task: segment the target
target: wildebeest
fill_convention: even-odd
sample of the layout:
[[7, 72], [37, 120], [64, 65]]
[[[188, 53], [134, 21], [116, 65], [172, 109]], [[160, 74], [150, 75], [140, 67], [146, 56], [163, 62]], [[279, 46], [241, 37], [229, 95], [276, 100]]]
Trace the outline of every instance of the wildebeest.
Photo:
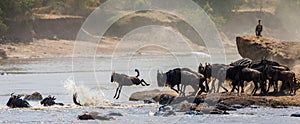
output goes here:
[[73, 95], [73, 100], [74, 104], [81, 106], [82, 106], [78, 100], [77, 102], [77, 94], [76, 91]]
[[14, 93], [12, 93], [11, 96], [8, 101], [6, 105], [11, 108], [26, 108], [31, 107], [29, 103], [25, 100], [23, 100], [19, 97], [22, 97], [18, 95], [14, 95]]
[[114, 98], [118, 99], [120, 95], [122, 87], [125, 86], [139, 85], [140, 83], [143, 86], [148, 86], [151, 84], [147, 84], [142, 78], [141, 80], [138, 78], [140, 73], [138, 69], [135, 69], [135, 72], [138, 74], [135, 76], [130, 76], [123, 74], [121, 74], [113, 72], [111, 76], [111, 82], [115, 82], [118, 83], [118, 86], [116, 90], [115, 94], [113, 98]]
[[200, 63], [198, 67], [198, 73], [202, 74], [204, 76], [205, 80], [206, 92], [210, 91], [209, 90], [209, 87], [208, 82], [210, 81], [211, 77], [211, 73], [212, 69], [211, 71], [212, 66], [210, 64], [206, 63], [205, 62], [205, 66], [204, 66]]
[[[202, 74], [198, 73], [186, 68], [174, 68], [176, 69], [169, 70], [169, 71], [165, 73], [160, 73], [158, 70], [157, 77], [157, 81], [159, 86], [169, 86], [170, 88], [178, 93], [185, 95], [184, 92], [185, 92], [185, 88], [187, 85], [191, 85], [194, 89], [195, 90], [194, 94], [200, 87], [200, 91], [197, 93], [200, 94], [203, 92], [205, 92], [205, 87], [203, 84], [203, 83], [205, 80], [204, 76]], [[177, 86], [177, 89], [174, 88], [174, 86]], [[184, 88], [179, 88], [181, 87], [178, 85], [180, 85]], [[192, 95], [194, 95], [193, 93]]]
[[[208, 68], [207, 68], [211, 74], [210, 74], [212, 78], [215, 78], [212, 80], [212, 84], [211, 91], [212, 89], [215, 93], [216, 91], [219, 92], [219, 88], [221, 87], [222, 88], [227, 92], [229, 91], [223, 86], [223, 84], [226, 79], [226, 72], [229, 67], [230, 67], [229, 65], [221, 64], [213, 64], [207, 67], [210, 67]], [[215, 87], [217, 85], [215, 84], [218, 79], [218, 84], [217, 91]]]
[[231, 63], [230, 66], [241, 66], [250, 67], [252, 65], [253, 61], [251, 59], [247, 58], [244, 58], [240, 59]]
[[251, 82], [249, 81], [253, 81], [255, 86], [256, 87], [252, 90], [251, 94], [255, 95], [257, 90], [258, 90], [258, 84], [260, 84], [262, 91], [260, 92], [265, 93], [264, 88], [264, 84], [262, 84], [261, 77], [261, 72], [257, 71], [258, 70], [253, 69], [243, 66], [235, 66], [228, 69], [226, 75], [227, 78], [232, 80], [233, 81], [232, 83], [233, 87], [231, 91], [232, 93], [234, 90], [236, 85], [240, 85], [242, 89], [242, 93], [244, 92], [244, 88], [243, 90], [244, 84], [243, 86], [244, 81]]
[[52, 98], [49, 94], [49, 96], [45, 98], [40, 102], [42, 104], [40, 105], [46, 106], [59, 105], [63, 106], [65, 104], [61, 103], [57, 103], [54, 101], [57, 99], [53, 96]]
[[[266, 66], [266, 72], [268, 77], [273, 79], [272, 80], [276, 83], [274, 84], [277, 85], [279, 80], [282, 81], [282, 87], [283, 87], [284, 84], [287, 84], [288, 85], [290, 89], [290, 93], [291, 95], [294, 94], [295, 96], [296, 92], [296, 80], [295, 73], [291, 71], [289, 71], [281, 70], [273, 66]], [[282, 88], [281, 88], [280, 92], [282, 92], [283, 88]]]

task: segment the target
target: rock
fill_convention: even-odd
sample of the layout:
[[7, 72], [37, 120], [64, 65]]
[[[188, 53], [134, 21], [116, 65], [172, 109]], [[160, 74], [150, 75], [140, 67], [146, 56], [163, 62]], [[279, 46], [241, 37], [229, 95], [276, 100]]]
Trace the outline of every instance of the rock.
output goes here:
[[157, 102], [153, 99], [148, 99], [150, 100], [144, 100], [144, 103], [147, 104], [155, 103]]
[[99, 113], [97, 112], [85, 112], [84, 114], [80, 115], [79, 114], [77, 118], [81, 120], [96, 120], [94, 119], [101, 120], [110, 120], [115, 119], [113, 117], [106, 115], [99, 115]]
[[194, 103], [197, 105], [201, 104], [199, 103], [204, 103], [205, 97], [205, 96], [198, 95], [197, 98], [196, 96], [193, 102]]
[[170, 105], [175, 98], [175, 96], [172, 96], [164, 94], [160, 96], [159, 100], [159, 104], [162, 105]]
[[174, 112], [172, 107], [170, 106], [163, 106], [159, 107], [158, 113], [157, 111], [156, 113], [155, 111], [154, 116], [160, 116], [167, 117], [172, 115], [176, 115], [176, 113]]
[[106, 115], [110, 116], [124, 116], [120, 113], [117, 113], [113, 112]]
[[194, 103], [182, 102], [184, 103], [176, 104], [172, 105], [173, 109], [177, 112], [185, 112], [191, 110], [195, 110], [196, 109], [196, 105]]
[[221, 110], [232, 111], [236, 111], [236, 108], [231, 107], [224, 104], [222, 104], [218, 103], [216, 106], [217, 109]]
[[186, 111], [185, 114], [186, 115], [203, 115], [203, 112], [199, 111], [191, 110], [190, 111]]
[[236, 37], [236, 41], [239, 54], [244, 58], [249, 58], [255, 61], [258, 61], [262, 59], [260, 58], [266, 57], [272, 60], [277, 61], [282, 64], [288, 65], [292, 67], [293, 66], [300, 60], [300, 53], [299, 55], [300, 49], [300, 42], [290, 42], [277, 40], [263, 37], [258, 38], [254, 36], [244, 36], [242, 37]]
[[245, 106], [238, 104], [234, 104], [230, 106], [233, 108], [240, 109], [245, 107]]
[[38, 92], [35, 92], [30, 95], [25, 95], [24, 100], [34, 100], [32, 101], [42, 100], [43, 99], [42, 95]]
[[291, 114], [291, 117], [300, 117], [300, 112], [295, 112], [297, 113]]
[[251, 105], [248, 107], [252, 108], [256, 108], [254, 109], [259, 108], [261, 107], [257, 105], [256, 105]]
[[146, 100], [147, 101], [152, 99], [156, 101], [156, 102], [160, 102], [159, 101], [162, 95], [177, 96], [179, 95], [176, 92], [172, 91], [161, 91], [157, 89], [154, 90], [146, 91], [144, 91], [136, 92], [130, 95], [132, 96], [129, 97], [129, 101], [142, 101]]

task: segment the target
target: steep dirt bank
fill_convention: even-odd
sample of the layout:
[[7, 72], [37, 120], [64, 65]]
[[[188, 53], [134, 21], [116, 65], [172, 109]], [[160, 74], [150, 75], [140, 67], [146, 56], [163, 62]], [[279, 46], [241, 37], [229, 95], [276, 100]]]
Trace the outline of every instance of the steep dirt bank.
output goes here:
[[35, 19], [31, 20], [23, 21], [5, 21], [9, 28], [5, 34], [5, 38], [7, 41], [18, 42], [24, 42], [33, 41], [33, 38], [40, 39], [58, 39], [71, 40], [75, 40], [77, 34], [81, 26], [85, 19], [86, 18], [75, 16], [55, 16], [46, 15], [42, 16], [36, 16]]
[[269, 59], [277, 61], [283, 64], [288, 65], [292, 67], [299, 64], [300, 60], [300, 42], [282, 41], [274, 39], [263, 37], [248, 36], [244, 36], [242, 37], [237, 37], [236, 40], [238, 50], [240, 55], [245, 58], [249, 58], [255, 60], [259, 60], [264, 57], [266, 57]]

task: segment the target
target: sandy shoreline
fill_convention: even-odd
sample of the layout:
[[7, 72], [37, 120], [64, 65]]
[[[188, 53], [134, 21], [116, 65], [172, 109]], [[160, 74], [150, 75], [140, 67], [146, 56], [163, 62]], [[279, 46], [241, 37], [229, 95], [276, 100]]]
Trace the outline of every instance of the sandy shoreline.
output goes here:
[[52, 40], [43, 39], [39, 40], [34, 40], [33, 42], [27, 43], [14, 43], [0, 44], [0, 49], [3, 49], [6, 53], [8, 58], [24, 58], [43, 57], [55, 57], [72, 56], [73, 52], [74, 41], [66, 40]]

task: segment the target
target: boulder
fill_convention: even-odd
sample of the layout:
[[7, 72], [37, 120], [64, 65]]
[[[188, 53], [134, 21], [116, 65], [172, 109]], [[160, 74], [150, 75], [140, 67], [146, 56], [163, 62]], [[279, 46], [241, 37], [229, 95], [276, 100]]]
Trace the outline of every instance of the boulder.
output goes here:
[[96, 112], [86, 112], [84, 113], [80, 115], [79, 114], [77, 118], [80, 120], [110, 120], [114, 119], [114, 118], [108, 115], [100, 115], [100, 113]]
[[38, 92], [35, 92], [30, 95], [25, 95], [24, 100], [34, 100], [32, 101], [42, 100], [43, 99], [42, 95]]
[[263, 37], [248, 36], [245, 36], [241, 37], [236, 37], [236, 42], [239, 54], [244, 58], [249, 58], [255, 61], [258, 61], [265, 57], [272, 60], [276, 61], [282, 64], [287, 65], [291, 67], [295, 65], [299, 60], [300, 62], [300, 42], [284, 41], [269, 38]]
[[295, 112], [297, 113], [291, 114], [291, 117], [300, 117], [300, 112]]

